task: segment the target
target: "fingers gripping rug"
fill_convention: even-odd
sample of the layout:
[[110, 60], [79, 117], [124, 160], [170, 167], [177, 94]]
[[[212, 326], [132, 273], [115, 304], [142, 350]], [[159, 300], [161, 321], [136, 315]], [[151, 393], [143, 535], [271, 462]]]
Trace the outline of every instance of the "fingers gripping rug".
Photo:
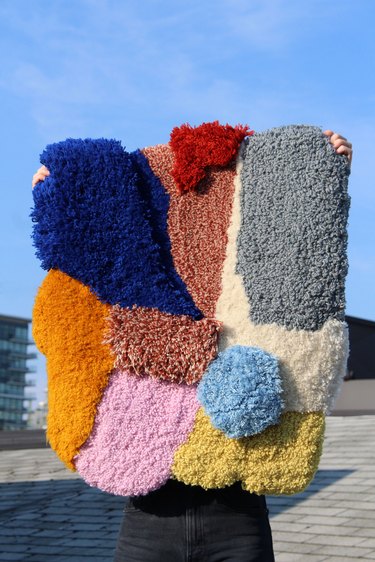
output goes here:
[[33, 314], [33, 334], [38, 347], [47, 357], [49, 407], [47, 437], [60, 459], [91, 485], [117, 495], [143, 495], [160, 487], [170, 478], [208, 489], [227, 486], [239, 480], [246, 490], [260, 494], [292, 494], [303, 490], [313, 478], [321, 455], [325, 416], [331, 407], [345, 372], [348, 353], [348, 329], [344, 321], [349, 167], [346, 157], [337, 154], [319, 128], [300, 125], [287, 126], [256, 133], [243, 126], [232, 127], [215, 122], [193, 127], [185, 125], [172, 130], [170, 142], [129, 153], [116, 140], [71, 139], [47, 146], [40, 158], [51, 174], [34, 188], [33, 237], [37, 255], [47, 274], [37, 294]]

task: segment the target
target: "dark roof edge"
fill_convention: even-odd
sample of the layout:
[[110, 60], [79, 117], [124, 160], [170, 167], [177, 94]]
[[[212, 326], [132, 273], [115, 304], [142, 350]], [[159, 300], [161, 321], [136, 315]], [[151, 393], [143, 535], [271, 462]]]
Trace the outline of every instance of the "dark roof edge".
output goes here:
[[345, 318], [346, 321], [352, 322], [369, 326], [374, 327], [375, 327], [375, 321], [373, 321], [365, 319], [352, 316], [348, 315], [346, 315]]
[[29, 318], [18, 317], [14, 316], [4, 315], [0, 314], [0, 321], [12, 322], [16, 323], [18, 322], [27, 323], [27, 324], [31, 323], [31, 319]]

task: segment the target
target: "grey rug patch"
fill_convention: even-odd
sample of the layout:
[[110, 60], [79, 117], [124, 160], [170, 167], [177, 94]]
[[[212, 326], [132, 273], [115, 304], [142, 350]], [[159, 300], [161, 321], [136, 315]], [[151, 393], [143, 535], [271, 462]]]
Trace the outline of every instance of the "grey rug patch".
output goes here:
[[350, 201], [347, 191], [350, 168], [346, 157], [337, 153], [319, 128], [301, 125], [291, 125], [257, 133], [248, 139], [243, 149], [244, 164], [242, 173], [241, 208], [241, 226], [237, 240], [238, 256], [235, 272], [242, 275], [245, 291], [250, 303], [250, 319], [255, 323], [274, 323], [293, 329], [317, 330], [330, 318], [344, 321], [345, 299], [345, 280], [348, 268], [347, 257], [347, 220]]

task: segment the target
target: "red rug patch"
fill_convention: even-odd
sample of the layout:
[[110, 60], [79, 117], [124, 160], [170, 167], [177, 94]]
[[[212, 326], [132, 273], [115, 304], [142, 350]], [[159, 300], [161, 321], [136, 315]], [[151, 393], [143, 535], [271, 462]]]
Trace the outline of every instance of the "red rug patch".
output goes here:
[[185, 124], [172, 130], [170, 144], [174, 154], [174, 166], [172, 174], [180, 194], [193, 189], [205, 178], [208, 167], [213, 166], [225, 167], [236, 158], [240, 144], [246, 136], [252, 135], [254, 131], [250, 131], [247, 125], [238, 125], [234, 127], [227, 125], [220, 125], [218, 120], [195, 127]]

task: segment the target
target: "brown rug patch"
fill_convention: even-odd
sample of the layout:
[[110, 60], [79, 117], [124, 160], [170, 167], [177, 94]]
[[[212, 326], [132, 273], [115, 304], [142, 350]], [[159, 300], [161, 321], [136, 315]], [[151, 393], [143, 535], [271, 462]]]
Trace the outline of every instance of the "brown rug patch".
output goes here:
[[234, 190], [235, 162], [230, 163], [227, 168], [213, 167], [209, 169], [206, 176], [199, 185], [198, 190], [189, 191], [181, 195], [179, 194], [172, 175], [174, 160], [173, 153], [169, 145], [157, 145], [143, 150], [152, 170], [159, 178], [170, 195], [170, 206], [168, 216], [168, 230], [171, 241], [173, 261], [177, 271], [186, 284], [189, 292], [197, 305], [205, 316], [212, 318], [215, 313], [216, 303], [221, 291], [221, 281], [222, 269], [226, 253], [227, 233], [231, 214]]
[[210, 361], [216, 357], [218, 334], [221, 325], [219, 321], [207, 318], [197, 321], [187, 316], [177, 316], [154, 309], [135, 306], [131, 309], [123, 309], [116, 305], [111, 311], [106, 342], [110, 344], [116, 356], [116, 367], [126, 370], [138, 375], [148, 375], [155, 378], [181, 383], [192, 384], [200, 380]]

